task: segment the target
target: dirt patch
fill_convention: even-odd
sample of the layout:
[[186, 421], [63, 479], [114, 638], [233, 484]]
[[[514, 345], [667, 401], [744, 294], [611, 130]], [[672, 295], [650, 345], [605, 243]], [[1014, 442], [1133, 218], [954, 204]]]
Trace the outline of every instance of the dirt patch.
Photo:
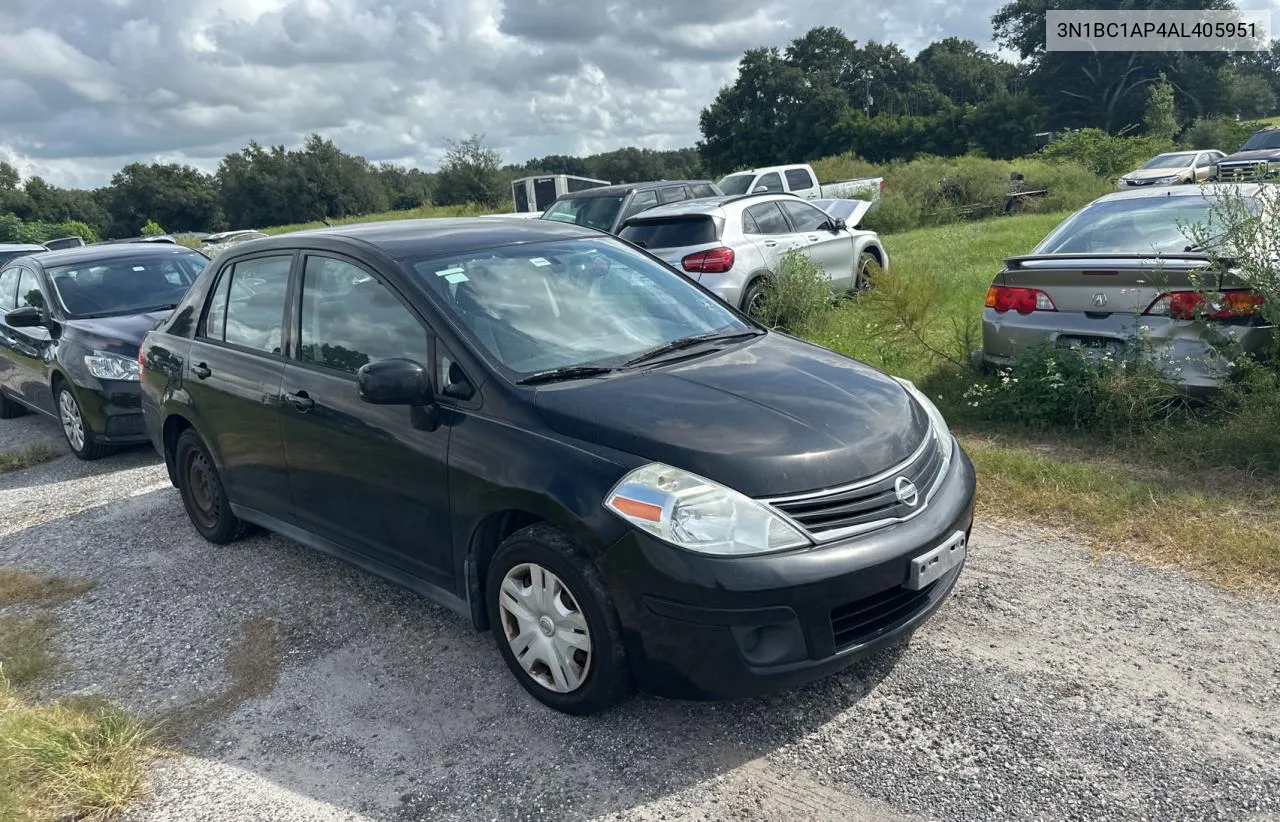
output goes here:
[[61, 604], [80, 596], [93, 588], [96, 583], [55, 577], [49, 577], [14, 568], [0, 568], [0, 607], [15, 605], [28, 605], [51, 606]]

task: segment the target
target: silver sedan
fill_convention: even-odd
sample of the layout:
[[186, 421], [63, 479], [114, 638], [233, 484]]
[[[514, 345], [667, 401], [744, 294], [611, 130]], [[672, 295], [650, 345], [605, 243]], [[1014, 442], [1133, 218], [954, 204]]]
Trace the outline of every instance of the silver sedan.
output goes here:
[[1206, 324], [1253, 355], [1269, 348], [1274, 328], [1261, 315], [1262, 298], [1230, 270], [1218, 274], [1213, 246], [1201, 248], [1206, 230], [1193, 227], [1212, 225], [1240, 206], [1271, 221], [1275, 215], [1264, 214], [1265, 197], [1258, 185], [1183, 187], [1121, 192], [1101, 197], [1060, 223], [1029, 255], [1009, 258], [989, 288], [984, 307], [982, 360], [987, 367], [1007, 367], [1018, 353], [1039, 344], [1078, 349], [1095, 358], [1109, 354], [1119, 359], [1136, 353], [1157, 365], [1165, 377], [1190, 394], [1216, 389], [1229, 371], [1229, 362], [1206, 341]]

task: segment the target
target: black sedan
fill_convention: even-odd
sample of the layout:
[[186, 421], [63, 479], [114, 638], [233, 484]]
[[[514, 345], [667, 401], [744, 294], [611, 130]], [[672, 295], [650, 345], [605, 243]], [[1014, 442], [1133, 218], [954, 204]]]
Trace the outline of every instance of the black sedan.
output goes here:
[[100, 458], [116, 446], [146, 442], [140, 409], [137, 358], [141, 337], [171, 311], [209, 260], [203, 254], [175, 245], [125, 244], [81, 247], [16, 258], [0, 269], [0, 418], [11, 418], [29, 409], [59, 419], [72, 453], [85, 460]]
[[974, 471], [935, 406], [912, 385], [817, 346], [763, 328], [643, 251], [589, 229], [543, 221], [491, 218], [354, 225], [251, 241], [226, 252], [201, 275], [179, 307], [141, 344], [143, 407], [147, 428], [196, 529], [214, 544], [234, 540], [251, 524], [266, 527], [412, 588], [456, 610], [478, 629], [491, 629], [512, 673], [533, 696], [560, 711], [586, 714], [618, 702], [635, 686], [670, 697], [727, 698], [757, 694], [831, 673], [915, 630], [948, 596], [961, 572], [973, 517]]

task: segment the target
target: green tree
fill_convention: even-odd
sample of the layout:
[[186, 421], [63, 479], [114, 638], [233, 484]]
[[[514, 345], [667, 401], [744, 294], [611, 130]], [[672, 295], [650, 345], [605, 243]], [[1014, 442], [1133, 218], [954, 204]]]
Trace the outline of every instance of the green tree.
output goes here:
[[1177, 134], [1179, 129], [1175, 109], [1175, 100], [1173, 87], [1168, 81], [1164, 73], [1160, 73], [1158, 81], [1149, 86], [1143, 122], [1147, 136], [1159, 139], [1172, 140]]
[[997, 159], [1008, 159], [1033, 153], [1035, 149], [1035, 134], [1041, 127], [1045, 110], [1028, 94], [1024, 92], [1017, 94], [1004, 94], [985, 101], [969, 110], [965, 118], [965, 129], [971, 142], [978, 147], [989, 157]]
[[1228, 100], [1229, 112], [1246, 119], [1263, 118], [1275, 111], [1277, 102], [1277, 94], [1270, 82], [1262, 76], [1247, 74], [1236, 78], [1231, 85]]
[[1016, 70], [1014, 66], [999, 59], [996, 55], [982, 51], [974, 41], [952, 37], [931, 44], [917, 55], [916, 63], [920, 66], [924, 79], [956, 104], [981, 104], [1005, 93]]
[[501, 157], [498, 151], [485, 147], [483, 135], [474, 134], [460, 141], [450, 141], [443, 164], [437, 176], [435, 195], [436, 202], [446, 205], [476, 203], [491, 208], [498, 208], [507, 198], [506, 179], [501, 169]]
[[16, 168], [7, 162], [0, 161], [0, 191], [12, 191], [19, 188], [21, 181], [20, 175]]
[[159, 224], [152, 220], [147, 220], [140, 230], [141, 236], [147, 237], [164, 235], [166, 232]]
[[24, 229], [23, 222], [20, 218], [13, 214], [0, 214], [0, 242], [18, 242], [22, 241], [24, 234]]
[[220, 226], [221, 218], [218, 201], [218, 194], [213, 178], [190, 166], [177, 164], [153, 164], [131, 163], [114, 175], [106, 198], [111, 219], [110, 230], [113, 236], [130, 236], [136, 234], [147, 221], [154, 220], [177, 231], [194, 230], [209, 230]]

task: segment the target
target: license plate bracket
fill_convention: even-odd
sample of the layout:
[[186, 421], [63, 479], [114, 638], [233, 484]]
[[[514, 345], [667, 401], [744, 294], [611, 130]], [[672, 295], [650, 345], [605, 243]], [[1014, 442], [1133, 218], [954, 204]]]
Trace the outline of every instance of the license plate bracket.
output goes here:
[[913, 558], [910, 563], [905, 587], [912, 590], [920, 590], [928, 586], [965, 561], [967, 554], [967, 539], [965, 533], [958, 531], [940, 545], [920, 556]]

